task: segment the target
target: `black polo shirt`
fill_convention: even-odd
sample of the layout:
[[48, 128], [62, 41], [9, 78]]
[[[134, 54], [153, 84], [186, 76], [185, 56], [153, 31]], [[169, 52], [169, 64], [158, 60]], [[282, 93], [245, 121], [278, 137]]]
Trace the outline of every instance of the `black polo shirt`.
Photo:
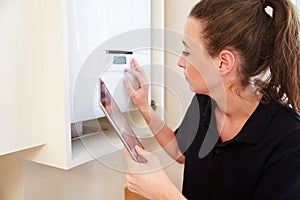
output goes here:
[[186, 157], [185, 164], [183, 186], [183, 194], [188, 200], [225, 199], [269, 199], [273, 200], [282, 199], [300, 199], [300, 119], [291, 110], [276, 103], [265, 104], [260, 103], [254, 112], [237, 135], [229, 141], [223, 142], [219, 139], [215, 123], [214, 109], [216, 105], [208, 96], [196, 94], [179, 128], [176, 132], [176, 136], [181, 150]]

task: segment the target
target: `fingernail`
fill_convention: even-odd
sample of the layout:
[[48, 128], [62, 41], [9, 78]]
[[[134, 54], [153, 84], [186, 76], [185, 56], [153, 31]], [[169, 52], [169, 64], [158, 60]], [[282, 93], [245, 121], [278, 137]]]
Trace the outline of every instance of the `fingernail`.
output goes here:
[[135, 149], [137, 149], [141, 150], [142, 149], [138, 144], [137, 146], [136, 144]]

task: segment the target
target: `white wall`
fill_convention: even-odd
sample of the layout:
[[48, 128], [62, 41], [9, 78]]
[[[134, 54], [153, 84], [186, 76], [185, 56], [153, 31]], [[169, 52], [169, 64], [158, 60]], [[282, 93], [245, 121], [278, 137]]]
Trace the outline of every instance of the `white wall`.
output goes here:
[[[166, 52], [165, 57], [166, 70], [165, 71], [165, 82], [168, 87], [165, 91], [165, 102], [166, 118], [166, 122], [170, 127], [174, 129], [178, 127], [185, 112], [191, 100], [193, 94], [190, 90], [183, 76], [183, 70], [177, 66], [177, 60], [179, 59], [179, 55], [175, 55], [169, 52]], [[174, 36], [176, 37], [183, 33], [184, 24], [189, 13], [194, 4], [195, 4], [200, 0], [184, 0], [186, 1], [178, 0], [165, 0], [165, 26], [166, 28], [177, 32], [178, 35]], [[183, 48], [180, 40], [180, 43], [175, 45], [174, 48], [183, 50]], [[177, 90], [181, 93], [176, 92]]]

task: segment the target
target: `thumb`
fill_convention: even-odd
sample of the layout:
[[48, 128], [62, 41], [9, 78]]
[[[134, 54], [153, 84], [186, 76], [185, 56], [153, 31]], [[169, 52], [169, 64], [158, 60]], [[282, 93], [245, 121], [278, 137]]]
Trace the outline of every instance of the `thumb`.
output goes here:
[[153, 154], [137, 145], [136, 144], [135, 149], [137, 154], [145, 158], [147, 161], [156, 160], [156, 158]]
[[148, 154], [150, 153], [146, 150], [137, 145], [135, 147], [136, 152], [140, 155], [147, 154]]

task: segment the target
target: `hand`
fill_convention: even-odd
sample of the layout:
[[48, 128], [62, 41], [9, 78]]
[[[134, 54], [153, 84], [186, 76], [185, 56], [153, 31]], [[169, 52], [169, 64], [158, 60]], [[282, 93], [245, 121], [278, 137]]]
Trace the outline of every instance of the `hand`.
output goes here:
[[127, 163], [128, 169], [126, 176], [127, 181], [128, 189], [133, 192], [141, 195], [149, 199], [165, 199], [163, 200], [172, 199], [184, 199], [182, 195], [173, 184], [170, 180], [165, 171], [162, 167], [157, 157], [147, 151], [140, 148], [140, 147], [136, 146], [136, 152], [147, 160], [147, 163], [138, 163], [132, 159], [127, 151], [125, 151], [125, 159]]
[[133, 103], [141, 110], [145, 110], [149, 107], [148, 100], [149, 85], [144, 71], [139, 65], [135, 59], [132, 59], [132, 62], [135, 69], [125, 69], [125, 73], [129, 73], [135, 77], [138, 80], [140, 88], [139, 86], [139, 88], [135, 90], [130, 83], [128, 79], [126, 79], [124, 80], [125, 86], [127, 89], [131, 97]]

